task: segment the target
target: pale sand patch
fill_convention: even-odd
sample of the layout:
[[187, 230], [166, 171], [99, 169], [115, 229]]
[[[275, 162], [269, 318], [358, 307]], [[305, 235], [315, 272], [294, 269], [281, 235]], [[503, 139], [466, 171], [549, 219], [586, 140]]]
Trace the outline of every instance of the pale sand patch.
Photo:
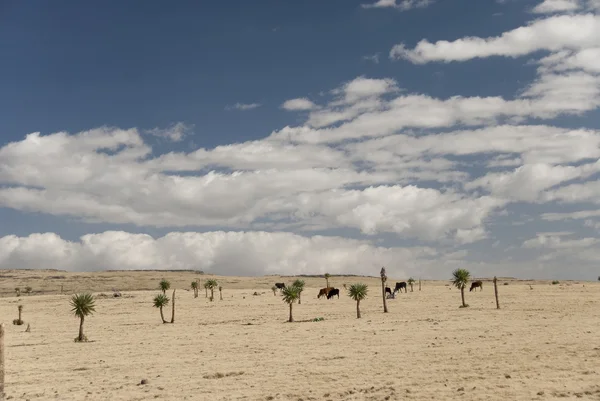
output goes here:
[[[532, 291], [525, 282], [513, 281], [499, 287], [502, 310], [495, 310], [492, 284], [485, 282], [483, 292], [466, 293], [469, 309], [460, 309], [460, 292], [445, 286], [446, 282], [426, 282], [421, 292], [410, 292], [388, 302], [390, 313], [384, 315], [377, 278], [332, 278], [329, 282], [343, 292], [339, 300], [315, 299], [319, 288], [324, 286], [324, 279], [309, 278], [301, 305], [294, 305], [294, 319], [301, 321], [323, 316], [324, 321], [287, 323], [288, 307], [268, 289], [277, 281], [291, 282], [292, 278], [266, 277], [251, 278], [223, 277], [224, 301], [208, 302], [202, 288], [196, 300], [188, 289], [191, 279], [208, 277], [185, 273], [87, 273], [74, 278], [68, 272], [13, 272], [18, 278], [3, 278], [1, 286], [8, 291], [13, 287], [57, 288], [53, 281], [22, 276], [66, 275], [71, 287], [97, 289], [111, 295], [106, 289], [118, 283], [124, 297], [97, 299], [97, 313], [86, 321], [85, 332], [93, 343], [75, 344], [79, 321], [69, 313], [68, 295], [15, 296], [0, 298], [0, 319], [6, 323], [6, 392], [16, 400], [206, 400], [383, 400], [387, 399], [432, 400], [546, 400], [562, 398], [600, 399], [600, 286], [596, 283], [565, 283], [555, 287], [546, 282], [534, 282]], [[158, 291], [130, 291], [126, 288], [152, 288], [162, 276], [172, 281], [177, 289], [176, 324], [161, 324], [158, 310], [152, 307], [152, 298]], [[363, 281], [370, 285], [370, 297], [361, 304], [363, 319], [356, 319], [354, 302], [346, 296], [341, 284]], [[23, 326], [9, 324], [16, 318], [18, 301], [24, 305]], [[149, 379], [148, 385], [138, 385], [142, 379]], [[23, 332], [31, 322], [31, 333]], [[170, 308], [164, 313], [170, 319]]]

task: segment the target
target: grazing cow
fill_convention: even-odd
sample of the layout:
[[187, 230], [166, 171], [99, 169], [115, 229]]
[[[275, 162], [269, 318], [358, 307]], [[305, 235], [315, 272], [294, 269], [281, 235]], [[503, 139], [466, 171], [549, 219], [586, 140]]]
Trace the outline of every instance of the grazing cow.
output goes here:
[[334, 288], [332, 287], [328, 287], [320, 289], [318, 296], [318, 298], [322, 298], [320, 297], [323, 296], [327, 297], [328, 293]]
[[275, 283], [276, 288], [282, 290], [280, 289], [285, 289], [286, 287], [285, 283]]
[[476, 281], [472, 282], [469, 292], [470, 291], [479, 287], [481, 292], [482, 288], [482, 281]]
[[389, 289], [391, 288], [386, 286], [385, 288], [385, 292], [386, 294], [390, 294], [391, 296], [392, 292], [391, 289]]
[[337, 296], [339, 300], [339, 289], [335, 288], [331, 288], [327, 295], [327, 299], [330, 299], [337, 295]]
[[399, 291], [400, 292], [402, 292], [402, 289], [404, 289], [406, 293], [407, 291], [407, 283], [405, 282], [396, 282], [396, 284], [393, 292], [395, 293]]

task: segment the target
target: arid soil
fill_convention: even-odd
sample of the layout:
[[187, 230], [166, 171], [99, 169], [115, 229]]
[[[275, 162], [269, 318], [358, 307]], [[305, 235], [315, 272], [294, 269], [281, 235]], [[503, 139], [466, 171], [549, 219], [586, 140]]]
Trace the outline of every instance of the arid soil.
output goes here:
[[[305, 278], [307, 285], [300, 304], [293, 304], [295, 323], [287, 323], [289, 307], [269, 289], [277, 281], [293, 282], [293, 277], [216, 277], [224, 287], [222, 302], [217, 290], [214, 303], [206, 299], [203, 287], [197, 299], [189, 288], [191, 280], [213, 277], [189, 272], [134, 272], [70, 273], [51, 271], [2, 271], [0, 281], [0, 320], [6, 326], [6, 395], [13, 400], [426, 400], [511, 400], [600, 399], [600, 284], [592, 282], [562, 282], [558, 286], [544, 281], [499, 280], [501, 309], [496, 311], [492, 283], [485, 281], [483, 291], [465, 293], [470, 308], [460, 309], [460, 292], [442, 281], [425, 281], [423, 287], [388, 301], [389, 313], [383, 314], [380, 282], [377, 278], [331, 277], [330, 284], [341, 289], [340, 299], [315, 299], [319, 288], [326, 286], [323, 278]], [[85, 331], [91, 342], [75, 343], [79, 322], [70, 312], [69, 297], [74, 291], [92, 290], [97, 297], [96, 313], [85, 321]], [[160, 278], [168, 278], [177, 290], [175, 324], [162, 324], [158, 310], [151, 305]], [[342, 283], [369, 283], [369, 297], [361, 305], [363, 317], [356, 320], [356, 304], [345, 293]], [[15, 297], [14, 287], [32, 286], [34, 294]], [[22, 326], [13, 325], [19, 303], [24, 306]], [[112, 288], [122, 291], [121, 298], [112, 298]], [[170, 320], [170, 307], [165, 313]]]

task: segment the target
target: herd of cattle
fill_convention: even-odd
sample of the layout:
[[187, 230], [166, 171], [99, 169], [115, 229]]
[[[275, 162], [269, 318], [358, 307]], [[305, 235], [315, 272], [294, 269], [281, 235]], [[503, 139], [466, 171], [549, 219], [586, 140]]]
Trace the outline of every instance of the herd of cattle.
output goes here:
[[[339, 300], [339, 289], [331, 287], [320, 288], [317, 298], [324, 296], [328, 299], [330, 299], [337, 295]], [[395, 296], [396, 292], [402, 292], [403, 289], [406, 294], [407, 290], [407, 282], [401, 281], [403, 282], [396, 282], [393, 292], [390, 287], [385, 286], [385, 292], [391, 296]], [[479, 287], [481, 292], [482, 288], [483, 288], [482, 281], [473, 281], [471, 284], [470, 291]], [[279, 290], [286, 288], [285, 283], [275, 283], [275, 285]]]

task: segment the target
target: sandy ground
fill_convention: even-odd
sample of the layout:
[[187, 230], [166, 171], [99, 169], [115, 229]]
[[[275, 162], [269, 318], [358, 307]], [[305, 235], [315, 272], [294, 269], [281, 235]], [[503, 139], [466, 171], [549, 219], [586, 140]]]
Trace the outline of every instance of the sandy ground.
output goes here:
[[[13, 400], [337, 400], [507, 400], [600, 399], [600, 286], [596, 283], [562, 283], [532, 282], [533, 290], [526, 282], [513, 281], [499, 287], [502, 310], [496, 310], [492, 286], [485, 282], [483, 292], [466, 294], [470, 308], [460, 310], [460, 293], [443, 282], [425, 282], [422, 291], [409, 292], [387, 302], [390, 312], [384, 315], [377, 279], [333, 277], [331, 284], [342, 289], [342, 283], [368, 282], [371, 296], [361, 304], [363, 319], [356, 319], [356, 304], [344, 294], [338, 299], [316, 299], [318, 288], [324, 286], [324, 279], [308, 279], [301, 305], [294, 304], [295, 323], [287, 323], [288, 307], [268, 289], [276, 281], [292, 282], [292, 278], [266, 277], [252, 278], [222, 277], [224, 300], [207, 301], [202, 289], [197, 300], [187, 288], [192, 278], [206, 278], [192, 273], [112, 273], [75, 275], [59, 272], [30, 272], [5, 273], [0, 283], [3, 290], [29, 284], [37, 291], [57, 289], [56, 280], [69, 282], [70, 290], [86, 288], [104, 291], [118, 282], [123, 298], [97, 298], [97, 313], [85, 321], [85, 330], [91, 343], [74, 343], [79, 320], [70, 314], [69, 295], [47, 294], [15, 297], [13, 293], [0, 298], [0, 320], [6, 324], [6, 393]], [[152, 307], [152, 298], [158, 291], [132, 291], [136, 288], [152, 288], [163, 275], [178, 287], [175, 324], [161, 324], [158, 310]], [[20, 302], [24, 307], [25, 326], [12, 326]], [[69, 276], [63, 279], [46, 279], [54, 274]], [[27, 323], [31, 323], [31, 333], [24, 333]], [[143, 378], [150, 382], [146, 385], [138, 385]], [[324, 317], [323, 321], [311, 322], [315, 317]]]

